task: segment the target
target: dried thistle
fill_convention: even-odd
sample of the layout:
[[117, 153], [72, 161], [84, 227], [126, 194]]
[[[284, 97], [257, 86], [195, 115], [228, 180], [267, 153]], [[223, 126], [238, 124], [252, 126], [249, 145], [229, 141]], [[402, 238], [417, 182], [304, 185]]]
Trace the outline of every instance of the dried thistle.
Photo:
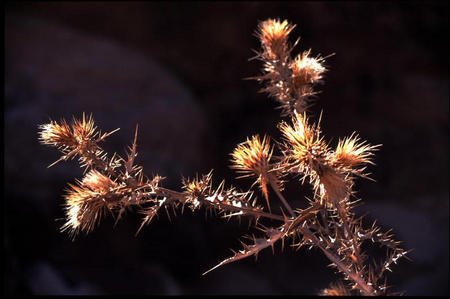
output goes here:
[[374, 165], [371, 159], [374, 156], [373, 151], [378, 150], [376, 149], [382, 145], [370, 145], [363, 141], [361, 143], [359, 137], [354, 133], [349, 137], [347, 137], [339, 141], [334, 152], [330, 155], [329, 159], [330, 163], [334, 168], [338, 168], [348, 172], [351, 172], [360, 176], [364, 176], [364, 168], [356, 168], [360, 165], [365, 164], [370, 164]]
[[287, 42], [288, 36], [295, 26], [290, 24], [285, 19], [282, 23], [278, 20], [269, 19], [269, 20], [260, 23], [258, 27], [258, 31], [256, 34], [260, 40], [265, 53], [269, 59], [281, 59], [285, 58], [288, 54], [288, 47]]
[[243, 175], [237, 178], [252, 176], [256, 176], [257, 178], [254, 184], [259, 184], [262, 192], [266, 200], [268, 208], [270, 212], [270, 205], [267, 184], [271, 184], [276, 190], [281, 190], [280, 174], [270, 163], [274, 147], [270, 148], [270, 137], [264, 136], [262, 142], [259, 137], [256, 135], [236, 147], [232, 154], [232, 164], [231, 168], [236, 169], [238, 173], [242, 173]]
[[263, 75], [252, 78], [261, 82], [265, 81], [269, 83], [260, 91], [265, 92], [278, 101], [282, 110], [282, 115], [291, 115], [295, 112], [300, 113], [304, 112], [310, 105], [310, 101], [313, 96], [317, 94], [313, 88], [314, 84], [321, 82], [326, 69], [324, 65], [325, 58], [318, 56], [314, 58], [310, 56], [310, 50], [306, 51], [299, 55], [294, 59], [291, 58], [291, 52], [299, 40], [297, 40], [292, 47], [288, 42], [288, 36], [295, 27], [286, 21], [281, 22], [278, 20], [270, 19], [260, 23], [256, 36], [260, 39], [262, 51], [257, 53], [256, 58], [264, 62]]
[[308, 172], [311, 170], [317, 170], [320, 164], [324, 164], [324, 162], [328, 148], [322, 136], [320, 136], [320, 126], [310, 125], [308, 124], [308, 120], [305, 113], [301, 114], [294, 112], [294, 115], [291, 120], [293, 125], [291, 125], [283, 121], [279, 126], [281, 132], [284, 138], [283, 149], [284, 163], [289, 171], [296, 169], [301, 172]]
[[41, 131], [39, 133], [39, 141], [43, 144], [49, 145], [57, 147], [70, 148], [75, 148], [78, 144], [77, 139], [73, 133], [71, 129], [64, 119], [60, 124], [54, 121], [40, 126]]
[[[64, 119], [59, 123], [52, 121], [50, 123], [39, 126], [40, 130], [39, 135], [39, 140], [42, 144], [57, 147], [64, 155], [59, 159], [47, 167], [51, 167], [61, 161], [67, 161], [68, 159], [78, 155], [80, 156], [80, 162], [86, 169], [95, 167], [99, 164], [104, 164], [105, 155], [98, 145], [98, 143], [104, 140], [109, 136], [120, 129], [116, 129], [108, 133], [102, 134], [94, 125], [94, 121], [92, 115], [87, 118], [83, 112], [81, 121], [75, 118], [74, 117], [71, 128]], [[110, 167], [114, 168], [116, 161], [112, 161]], [[115, 173], [111, 168], [109, 173]]]
[[81, 182], [77, 182], [77, 185], [69, 184], [69, 188], [65, 197], [66, 201], [66, 214], [67, 222], [62, 226], [62, 231], [69, 230], [71, 234], [75, 236], [79, 230], [87, 233], [91, 232], [107, 210], [112, 210], [117, 206], [117, 202], [113, 200], [122, 193], [117, 189], [118, 184], [95, 170], [88, 172]]
[[[317, 248], [330, 260], [331, 264], [343, 277], [347, 284], [337, 283], [322, 291], [322, 295], [387, 295], [386, 274], [399, 259], [406, 256], [407, 252], [401, 248], [390, 232], [382, 232], [374, 224], [369, 230], [362, 226], [362, 217], [357, 218], [352, 210], [356, 202], [352, 198], [356, 177], [368, 178], [365, 168], [367, 164], [373, 164], [373, 153], [378, 147], [361, 140], [356, 133], [339, 141], [334, 149], [325, 140], [320, 128], [320, 118], [316, 125], [306, 114], [309, 99], [316, 93], [313, 89], [314, 84], [321, 82], [326, 69], [323, 64], [325, 58], [319, 56], [312, 58], [309, 50], [291, 59], [292, 48], [288, 43], [288, 37], [295, 26], [286, 21], [270, 19], [259, 24], [256, 35], [260, 40], [262, 49], [257, 56], [263, 63], [263, 75], [253, 78], [266, 84], [263, 90], [279, 102], [284, 115], [291, 115], [290, 122], [282, 121], [278, 126], [282, 135], [282, 141], [275, 147], [270, 145], [270, 137], [264, 136], [262, 140], [257, 135], [238, 145], [231, 155], [232, 167], [243, 177], [256, 177], [250, 189], [258, 184], [266, 201], [269, 213], [258, 205], [258, 199], [251, 190], [240, 191], [222, 181], [217, 187], [213, 187], [212, 172], [191, 179], [182, 178], [182, 192], [164, 188], [161, 184], [162, 178], [157, 175], [150, 179], [143, 174], [143, 168], [135, 163], [137, 152], [137, 126], [133, 142], [124, 158], [115, 153], [111, 158], [99, 147], [100, 142], [117, 130], [104, 134], [98, 132], [92, 116], [86, 118], [84, 112], [81, 119], [74, 118], [70, 126], [64, 119], [59, 123], [54, 121], [40, 126], [39, 139], [42, 144], [57, 147], [64, 155], [54, 163], [79, 156], [80, 165], [86, 172], [82, 180], [69, 185], [65, 198], [66, 221], [62, 228], [74, 236], [79, 232], [89, 233], [96, 227], [107, 212], [116, 218], [116, 224], [127, 210], [135, 210], [144, 217], [137, 233], [163, 209], [170, 219], [170, 211], [175, 215], [180, 205], [182, 214], [186, 205], [194, 212], [204, 207], [207, 211], [215, 211], [224, 218], [245, 217], [254, 221], [252, 226], [260, 236], [249, 234], [243, 237], [252, 240], [250, 244], [241, 241], [243, 248], [203, 274], [222, 266], [252, 256], [256, 258], [261, 250], [271, 247], [274, 252], [274, 244], [280, 240], [284, 249], [285, 239], [291, 239], [293, 248]], [[305, 209], [293, 209], [283, 195], [282, 179], [299, 177], [303, 185], [307, 178], [314, 191], [313, 198], [305, 198], [309, 206]], [[385, 260], [380, 263], [372, 262], [360, 245], [367, 240], [388, 250]], [[284, 206], [288, 215], [282, 210], [280, 214], [271, 211], [269, 186]], [[265, 219], [264, 225], [258, 222], [261, 218]], [[276, 150], [280, 155], [273, 155]]]
[[186, 201], [191, 203], [191, 209], [193, 210], [199, 207], [202, 201], [206, 199], [211, 193], [212, 187], [212, 171], [206, 175], [203, 175], [201, 179], [198, 178], [198, 174], [195, 180], [183, 179], [182, 183], [183, 183], [184, 194], [186, 194]]
[[312, 58], [310, 56], [310, 50], [309, 50], [297, 56], [291, 63], [290, 67], [292, 71], [292, 83], [294, 88], [299, 89], [304, 86], [311, 84], [317, 83], [321, 81], [323, 74], [326, 70], [322, 63], [324, 59], [320, 57]]

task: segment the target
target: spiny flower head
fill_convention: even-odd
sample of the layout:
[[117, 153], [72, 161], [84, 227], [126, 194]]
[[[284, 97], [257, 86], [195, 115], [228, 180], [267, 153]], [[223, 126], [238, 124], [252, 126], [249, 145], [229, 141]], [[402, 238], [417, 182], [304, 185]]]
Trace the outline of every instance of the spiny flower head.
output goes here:
[[76, 185], [69, 184], [69, 188], [65, 196], [66, 216], [67, 221], [62, 228], [63, 231], [69, 229], [71, 234], [75, 235], [79, 231], [84, 231], [86, 234], [92, 231], [104, 213], [106, 209], [112, 209], [119, 202], [114, 200], [119, 193], [116, 194], [114, 190], [118, 185], [117, 183], [95, 170], [91, 170], [85, 177], [83, 180]]
[[270, 149], [270, 138], [264, 136], [262, 142], [257, 134], [256, 135], [242, 143], [237, 146], [232, 153], [232, 160], [233, 165], [230, 167], [237, 170], [238, 172], [246, 174], [245, 176], [255, 175], [259, 176], [263, 174], [267, 174], [269, 170], [269, 162], [271, 158], [273, 149]]
[[202, 199], [210, 194], [212, 186], [211, 187], [212, 171], [205, 175], [204, 175], [200, 178], [199, 179], [198, 174], [195, 179], [191, 180], [183, 178], [182, 182], [183, 184], [184, 193], [188, 196], [188, 200], [196, 200], [200, 198]]
[[339, 141], [335, 151], [330, 158], [332, 164], [339, 167], [348, 168], [352, 168], [358, 165], [366, 163], [373, 164], [371, 160], [373, 153], [380, 145], [371, 146], [364, 141], [360, 142], [359, 136], [354, 133], [349, 137], [347, 137]]
[[262, 142], [258, 135], [257, 135], [238, 145], [232, 153], [232, 164], [231, 168], [236, 169], [238, 173], [245, 174], [239, 178], [255, 175], [257, 179], [254, 184], [259, 183], [262, 192], [266, 199], [269, 210], [270, 208], [268, 194], [267, 184], [271, 183], [278, 188], [280, 188], [281, 183], [278, 178], [278, 175], [274, 169], [272, 169], [269, 163], [274, 149], [270, 147], [270, 137], [264, 136]]
[[95, 170], [90, 170], [85, 176], [82, 181], [82, 185], [83, 185], [98, 193], [107, 192], [112, 189], [117, 187], [118, 185], [117, 183], [113, 181], [108, 177], [100, 173], [99, 171]]
[[44, 124], [39, 126], [40, 130], [39, 135], [39, 140], [42, 144], [55, 146], [56, 147], [73, 147], [77, 145], [77, 140], [72, 132], [70, 126], [63, 119], [60, 124], [55, 121], [51, 121], [50, 123]]
[[84, 142], [93, 138], [98, 134], [94, 125], [94, 121], [91, 114], [87, 119], [84, 113], [81, 120], [74, 118], [71, 126], [63, 119], [60, 124], [52, 120], [49, 124], [40, 125], [39, 139], [41, 143], [58, 147], [67, 148], [75, 148]]
[[120, 129], [114, 130], [108, 133], [101, 134], [94, 125], [94, 121], [92, 115], [87, 118], [84, 112], [81, 120], [74, 118], [71, 126], [69, 126], [63, 118], [60, 123], [53, 121], [47, 124], [40, 125], [39, 137], [40, 143], [57, 147], [64, 155], [48, 167], [50, 167], [61, 161], [65, 161], [78, 155], [80, 156], [80, 162], [83, 166], [92, 167], [93, 163], [98, 163], [102, 159], [102, 164], [106, 163], [105, 159], [106, 155], [97, 144], [115, 132]]
[[292, 83], [295, 89], [298, 89], [308, 84], [318, 83], [322, 78], [323, 73], [327, 70], [322, 63], [324, 58], [313, 58], [309, 56], [310, 50], [300, 54], [291, 62], [290, 67], [292, 71]]
[[97, 128], [98, 127], [94, 126], [94, 121], [92, 115], [90, 115], [87, 119], [86, 117], [84, 113], [83, 112], [82, 118], [81, 120], [74, 118], [72, 126], [72, 128], [74, 135], [79, 141], [80, 144], [84, 141], [89, 140], [93, 138], [95, 138], [98, 133], [96, 130]]
[[259, 24], [257, 35], [260, 40], [267, 55], [272, 59], [278, 59], [282, 57], [286, 56], [287, 50], [287, 39], [290, 32], [294, 29], [295, 25], [289, 24], [287, 20], [280, 22], [280, 20], [274, 19], [269, 19], [264, 21]]
[[320, 136], [320, 125], [309, 125], [308, 120], [305, 113], [301, 114], [294, 111], [294, 115], [291, 120], [292, 125], [289, 124], [283, 121], [279, 126], [280, 130], [283, 135], [285, 141], [284, 146], [285, 161], [291, 166], [289, 170], [296, 167], [302, 168], [307, 167], [317, 168], [317, 163], [323, 163], [327, 152], [328, 151], [327, 146], [322, 136]]

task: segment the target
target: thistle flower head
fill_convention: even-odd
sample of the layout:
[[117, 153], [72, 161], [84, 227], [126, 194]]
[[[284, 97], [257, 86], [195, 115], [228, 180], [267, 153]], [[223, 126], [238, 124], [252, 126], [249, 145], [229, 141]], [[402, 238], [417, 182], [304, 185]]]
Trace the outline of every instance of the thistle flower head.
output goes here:
[[79, 231], [84, 231], [86, 234], [92, 231], [104, 212], [105, 203], [95, 192], [88, 188], [83, 186], [77, 186], [69, 184], [70, 189], [68, 191], [65, 197], [66, 201], [65, 207], [66, 213], [66, 222], [62, 227], [60, 231], [69, 230], [71, 234], [75, 236]]
[[[71, 126], [68, 125], [64, 119], [59, 123], [52, 121], [48, 124], [40, 125], [39, 137], [40, 143], [57, 147], [64, 155], [48, 167], [50, 167], [61, 161], [65, 161], [78, 155], [80, 156], [80, 162], [83, 166], [92, 168], [96, 164], [102, 164], [100, 168], [104, 169], [105, 163], [110, 163], [105, 160], [106, 156], [98, 145], [98, 143], [115, 132], [120, 129], [114, 130], [108, 133], [101, 134], [94, 125], [94, 121], [92, 115], [87, 118], [84, 112], [81, 120], [74, 118]], [[117, 158], [115, 161], [111, 161], [111, 163], [116, 164]], [[110, 168], [111, 172], [114, 171]]]
[[328, 150], [325, 142], [322, 136], [320, 136], [320, 125], [309, 125], [308, 120], [305, 113], [301, 114], [294, 112], [294, 116], [292, 118], [292, 125], [289, 124], [283, 121], [279, 126], [280, 130], [283, 135], [285, 141], [284, 146], [285, 161], [293, 167], [290, 168], [301, 167], [309, 167], [316, 168], [317, 163], [322, 163]]
[[359, 137], [353, 133], [350, 137], [347, 137], [342, 140], [339, 140], [338, 144], [334, 152], [331, 157], [331, 163], [337, 166], [345, 168], [351, 168], [364, 163], [373, 164], [371, 160], [373, 153], [380, 145], [371, 146], [364, 141], [360, 142]]
[[262, 142], [258, 135], [257, 135], [238, 145], [232, 153], [232, 168], [237, 170], [237, 172], [244, 174], [241, 178], [254, 175], [258, 177], [254, 184], [259, 183], [262, 192], [266, 199], [268, 207], [270, 208], [268, 194], [267, 184], [272, 182], [273, 186], [278, 186], [282, 183], [278, 179], [277, 175], [270, 167], [269, 163], [272, 155], [273, 149], [270, 148], [270, 137], [264, 136]]
[[50, 145], [62, 148], [74, 148], [86, 141], [95, 137], [98, 133], [96, 129], [92, 115], [86, 118], [84, 112], [81, 120], [74, 118], [71, 126], [70, 127], [64, 119], [59, 123], [52, 121], [48, 124], [40, 125], [39, 139], [42, 144]]
[[260, 23], [258, 28], [257, 35], [260, 40], [262, 45], [268, 56], [272, 59], [278, 59], [282, 57], [286, 56], [287, 50], [287, 39], [290, 32], [294, 29], [295, 25], [289, 24], [287, 20], [280, 22], [281, 20], [269, 19]]
[[203, 175], [200, 179], [197, 174], [195, 179], [191, 180], [183, 178], [182, 182], [183, 184], [184, 193], [186, 194], [189, 201], [194, 201], [200, 198], [202, 199], [207, 196], [208, 196], [212, 188], [211, 183], [212, 175], [212, 171], [205, 175]]
[[257, 134], [256, 135], [242, 143], [238, 145], [232, 153], [232, 160], [233, 165], [231, 167], [237, 170], [237, 172], [247, 174], [243, 176], [258, 175], [267, 174], [269, 170], [269, 162], [271, 158], [273, 149], [270, 149], [270, 138], [264, 136], [262, 142]]
[[70, 126], [63, 119], [60, 124], [54, 121], [39, 126], [40, 130], [39, 135], [39, 140], [42, 144], [55, 146], [56, 147], [73, 147], [77, 145], [77, 140], [72, 132]]
[[95, 138], [98, 133], [96, 130], [98, 128], [94, 125], [94, 121], [92, 115], [90, 115], [87, 119], [86, 117], [84, 113], [83, 112], [82, 118], [81, 120], [74, 118], [73, 121], [72, 128], [74, 136], [78, 139], [80, 144], [84, 141], [89, 140], [93, 138]]
[[193, 211], [198, 208], [200, 208], [204, 199], [210, 196], [212, 188], [212, 170], [208, 174], [204, 175], [200, 178], [196, 174], [196, 178], [192, 180], [183, 178], [182, 182], [183, 184], [184, 193], [186, 197], [186, 203], [188, 203], [191, 210]]
[[116, 195], [113, 190], [119, 185], [109, 178], [94, 170], [92, 170], [87, 174], [83, 180], [76, 185], [69, 184], [69, 188], [65, 196], [66, 202], [66, 223], [62, 226], [62, 231], [69, 229], [72, 235], [76, 235], [78, 231], [83, 231], [87, 233], [91, 232], [99, 221], [106, 209], [112, 209], [118, 202], [113, 200]]
[[292, 84], [295, 89], [299, 89], [308, 84], [318, 83], [322, 78], [322, 75], [326, 70], [322, 63], [324, 58], [313, 58], [309, 56], [310, 50], [298, 55], [291, 63], [290, 68], [292, 71]]
[[87, 187], [96, 192], [100, 193], [107, 192], [112, 189], [117, 187], [118, 185], [117, 183], [113, 181], [108, 177], [102, 174], [96, 170], [90, 170], [85, 176], [82, 181], [82, 185], [86, 186]]

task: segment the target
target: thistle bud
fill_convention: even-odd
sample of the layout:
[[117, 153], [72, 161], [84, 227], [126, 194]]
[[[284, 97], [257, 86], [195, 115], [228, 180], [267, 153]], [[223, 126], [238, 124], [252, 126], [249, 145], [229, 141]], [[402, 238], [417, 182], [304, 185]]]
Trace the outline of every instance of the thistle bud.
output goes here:
[[291, 25], [285, 19], [282, 23], [280, 20], [269, 19], [265, 21], [260, 23], [257, 34], [267, 55], [272, 59], [279, 59], [286, 56], [287, 52], [287, 41], [289, 33], [294, 29], [295, 25]]

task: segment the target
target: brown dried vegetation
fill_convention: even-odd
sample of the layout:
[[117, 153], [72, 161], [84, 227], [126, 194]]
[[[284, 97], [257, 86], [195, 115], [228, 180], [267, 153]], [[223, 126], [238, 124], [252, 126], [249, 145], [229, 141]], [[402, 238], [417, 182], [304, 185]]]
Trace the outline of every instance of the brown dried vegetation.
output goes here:
[[[263, 74], [253, 78], [266, 84], [262, 90], [278, 101], [285, 116], [290, 116], [290, 121], [283, 121], [278, 125], [283, 139], [275, 147], [270, 145], [270, 138], [255, 136], [238, 145], [231, 155], [232, 167], [243, 177], [255, 177], [253, 185], [258, 185], [265, 200], [265, 208], [253, 191], [240, 191], [222, 181], [217, 187], [213, 187], [212, 172], [193, 179], [182, 178], [183, 188], [181, 192], [161, 187], [162, 176], [149, 178], [144, 175], [142, 167], [135, 165], [137, 134], [125, 157], [114, 154], [110, 159], [98, 144], [114, 132], [101, 134], [94, 125], [94, 118], [83, 115], [81, 120], [74, 119], [70, 126], [64, 119], [59, 123], [54, 121], [40, 126], [40, 143], [56, 147], [63, 153], [62, 157], [52, 164], [78, 156], [81, 165], [85, 170], [85, 177], [74, 185], [70, 184], [65, 197], [66, 223], [61, 227], [75, 237], [79, 232], [90, 233], [106, 213], [112, 214], [118, 221], [129, 208], [134, 207], [143, 217], [138, 233], [163, 207], [168, 214], [186, 206], [193, 211], [203, 207], [208, 211], [215, 211], [227, 218], [245, 216], [252, 220], [253, 226], [261, 232], [261, 237], [246, 236], [251, 242], [242, 242], [243, 248], [205, 273], [224, 265], [259, 253], [263, 249], [269, 247], [273, 249], [276, 242], [281, 241], [283, 247], [287, 238], [292, 240], [292, 247], [299, 248], [304, 246], [321, 250], [347, 283], [339, 282], [322, 291], [322, 295], [387, 295], [385, 274], [398, 259], [406, 254], [388, 232], [384, 233], [374, 225], [367, 229], [362, 226], [362, 218], [357, 218], [351, 211], [355, 203], [353, 186], [356, 177], [367, 177], [364, 164], [373, 164], [371, 159], [378, 146], [369, 145], [354, 134], [339, 141], [335, 148], [331, 147], [321, 134], [320, 123], [311, 123], [305, 112], [311, 97], [316, 94], [313, 86], [321, 81], [326, 70], [321, 57], [312, 58], [309, 50], [292, 59], [291, 54], [293, 47], [288, 44], [288, 36], [295, 26], [283, 21], [269, 19], [260, 23], [256, 35], [260, 39], [262, 51], [255, 57], [263, 62]], [[309, 207], [303, 210], [293, 209], [283, 195], [283, 180], [300, 178], [301, 183], [309, 182], [315, 191], [312, 199], [308, 199]], [[388, 249], [386, 260], [378, 264], [371, 260], [360, 248], [366, 240]], [[270, 187], [288, 212], [275, 213], [270, 210]], [[261, 225], [260, 218], [268, 221], [271, 225]], [[275, 149], [279, 152], [279, 156], [272, 155]]]

